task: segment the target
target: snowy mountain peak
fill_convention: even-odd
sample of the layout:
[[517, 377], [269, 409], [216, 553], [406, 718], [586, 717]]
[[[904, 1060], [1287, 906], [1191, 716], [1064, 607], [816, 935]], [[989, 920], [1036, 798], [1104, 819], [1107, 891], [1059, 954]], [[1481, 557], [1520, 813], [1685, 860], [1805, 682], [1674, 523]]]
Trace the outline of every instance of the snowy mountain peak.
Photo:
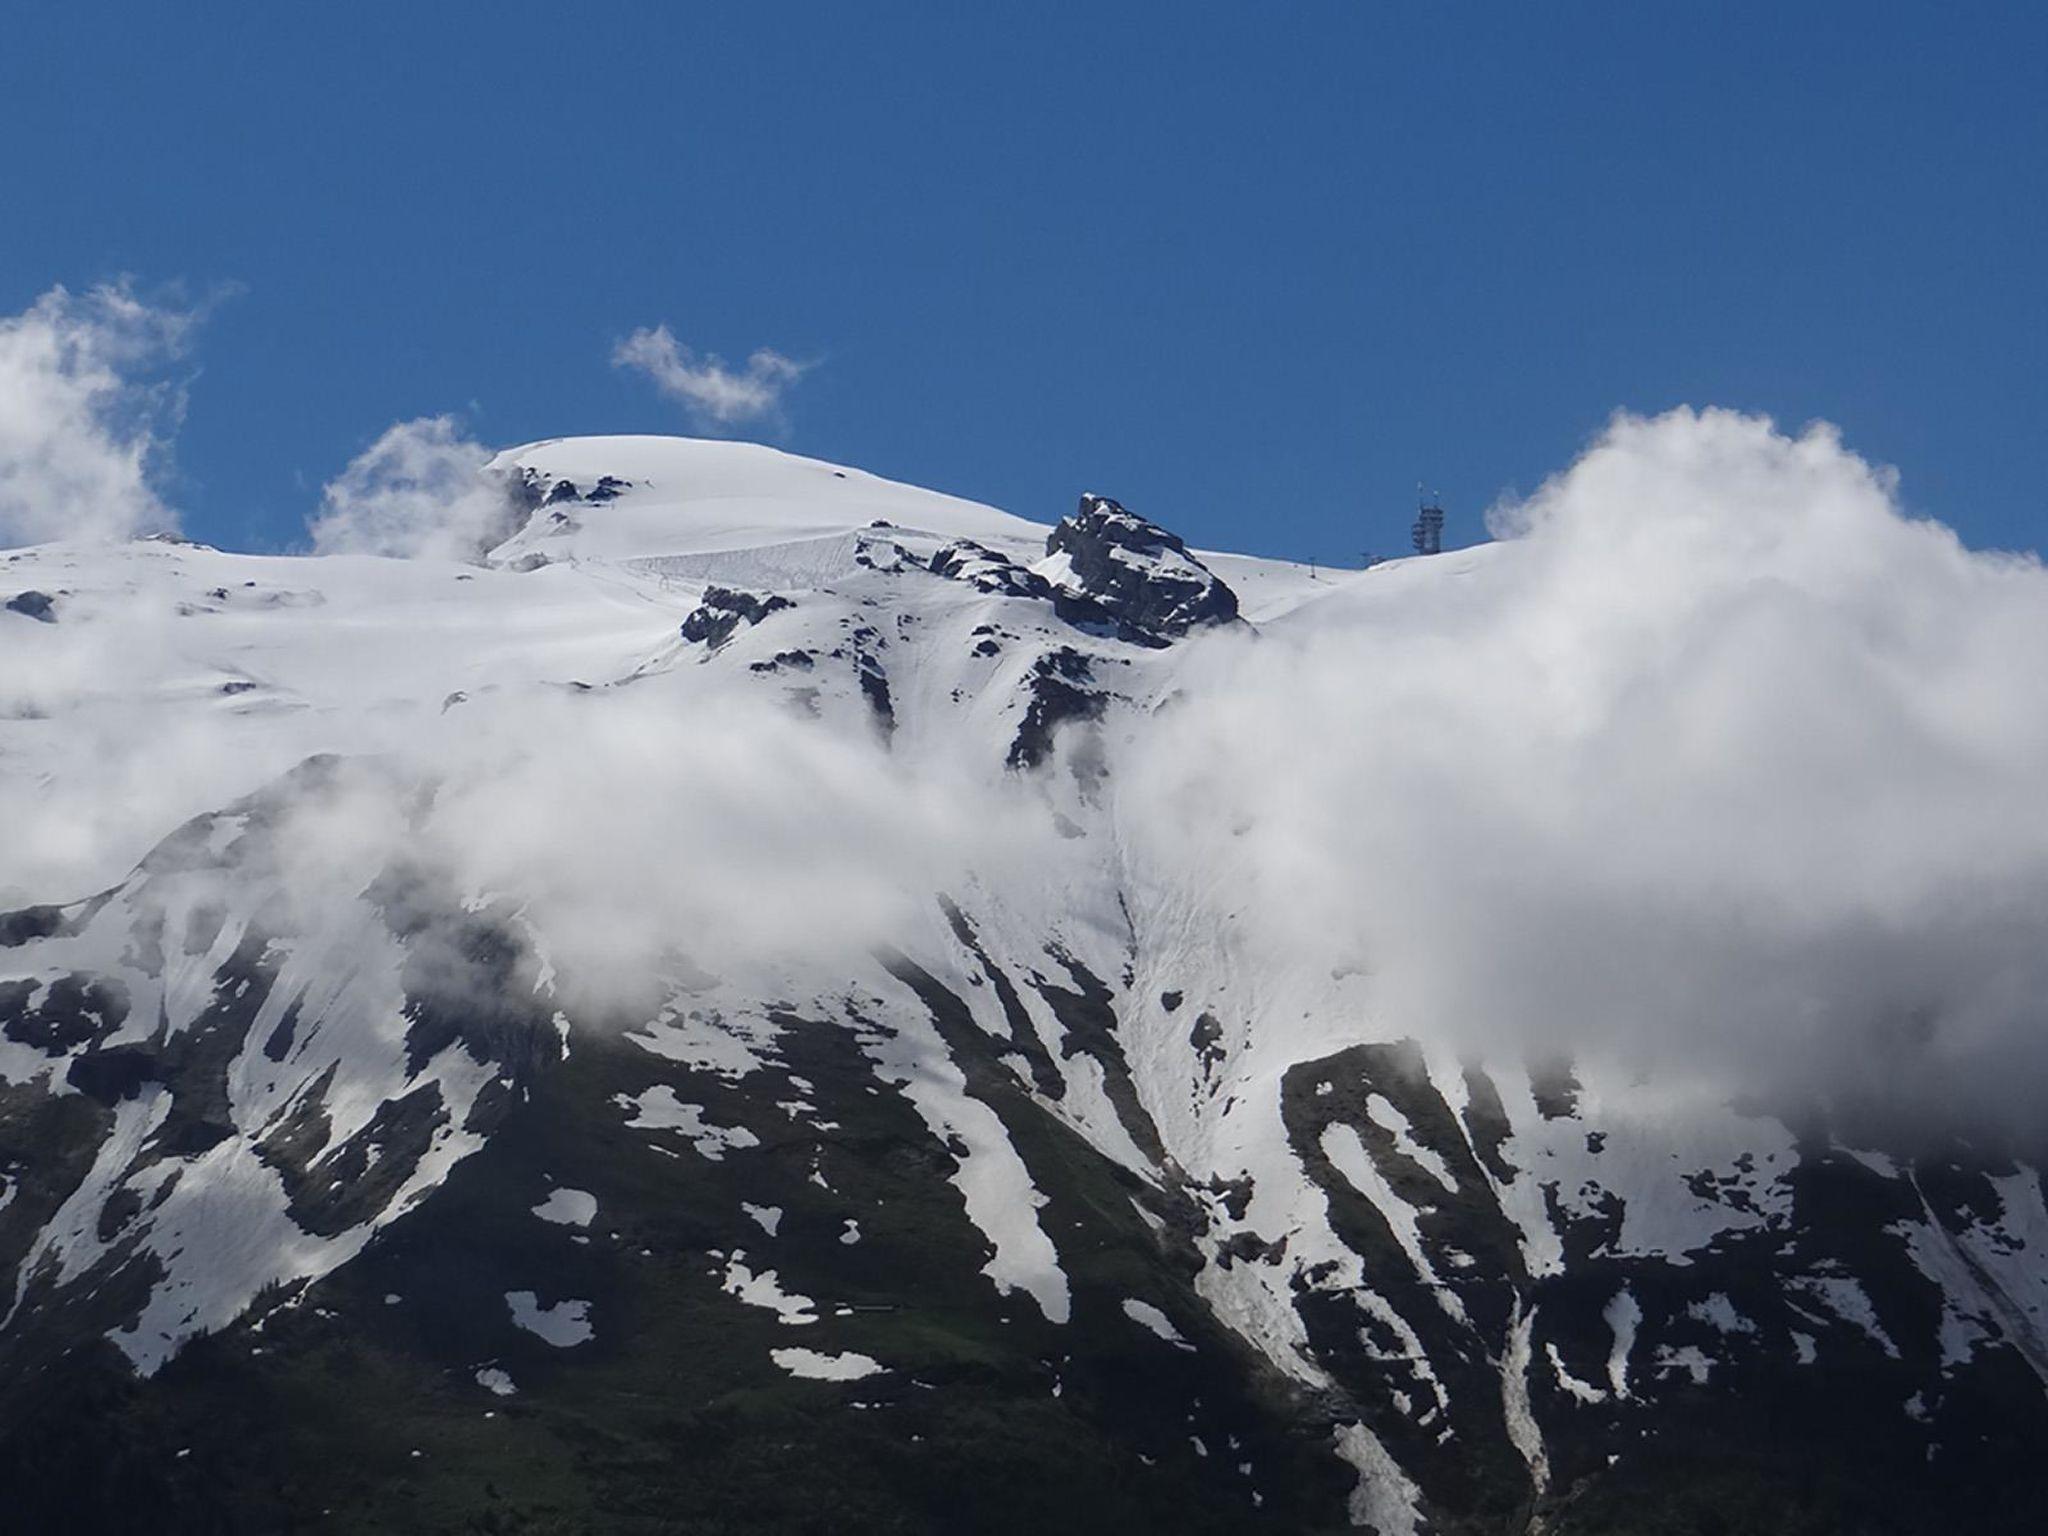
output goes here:
[[1042, 540], [1044, 527], [976, 503], [894, 482], [866, 472], [745, 442], [650, 436], [603, 436], [546, 440], [506, 451], [491, 462], [490, 470], [519, 477], [531, 509], [524, 528], [493, 552], [492, 564], [513, 565], [535, 553], [548, 560], [654, 560], [839, 538], [877, 524], [998, 544]]
[[1098, 602], [1147, 644], [1164, 645], [1198, 627], [1230, 622], [1239, 616], [1237, 594], [1191, 553], [1180, 537], [1129, 511], [1113, 499], [1090, 493], [1082, 495], [1077, 513], [1063, 520], [1047, 538], [1047, 559], [1038, 569], [1058, 584]]

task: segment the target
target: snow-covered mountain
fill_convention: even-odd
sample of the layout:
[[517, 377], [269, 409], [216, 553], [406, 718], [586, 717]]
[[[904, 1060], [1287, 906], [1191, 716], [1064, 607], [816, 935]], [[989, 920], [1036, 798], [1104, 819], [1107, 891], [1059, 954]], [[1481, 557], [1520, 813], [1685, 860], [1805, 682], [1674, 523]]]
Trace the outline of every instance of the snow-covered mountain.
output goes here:
[[2032, 1528], [2048, 1431], [2048, 1211], [2039, 1170], [1983, 1145], [1902, 1143], [1824, 1103], [1759, 1101], [1585, 1060], [1492, 1053], [1379, 1007], [1371, 966], [1277, 955], [1231, 869], [1133, 832], [1116, 744], [1174, 712], [1207, 646], [1262, 644], [1476, 580], [1516, 551], [1495, 546], [1347, 574], [1200, 550], [1100, 495], [1055, 526], [748, 444], [599, 437], [532, 444], [495, 461], [509, 535], [473, 563], [238, 555], [173, 541], [43, 546], [0, 556], [0, 804], [35, 808], [0, 876], [0, 1461], [28, 1528], [211, 1530], [647, 1531], [1080, 1529], [1416, 1532]]

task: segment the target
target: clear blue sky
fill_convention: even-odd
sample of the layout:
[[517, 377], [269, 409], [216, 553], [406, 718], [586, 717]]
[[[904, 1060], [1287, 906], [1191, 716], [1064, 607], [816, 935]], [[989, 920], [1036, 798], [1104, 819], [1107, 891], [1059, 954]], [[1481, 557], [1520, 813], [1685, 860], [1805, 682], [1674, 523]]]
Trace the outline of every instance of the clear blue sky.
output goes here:
[[24, 4], [0, 33], [0, 311], [120, 273], [198, 293], [236, 284], [203, 333], [172, 498], [197, 536], [243, 548], [293, 542], [322, 482], [394, 418], [456, 410], [489, 443], [588, 431], [686, 431], [678, 411], [608, 357], [627, 331], [666, 320], [680, 340], [737, 360], [759, 345], [822, 362], [792, 392], [781, 445], [1053, 518], [1097, 488], [1203, 542], [1334, 561], [1403, 543], [1418, 477], [1442, 486], [1460, 543], [1496, 494], [1560, 468], [1613, 408], [1717, 403], [1840, 422], [1852, 447], [1902, 468], [1908, 500], [1989, 545], [2044, 543], [2048, 330], [2048, 24], [2038, 5], [1654, 4], [774, 4]]

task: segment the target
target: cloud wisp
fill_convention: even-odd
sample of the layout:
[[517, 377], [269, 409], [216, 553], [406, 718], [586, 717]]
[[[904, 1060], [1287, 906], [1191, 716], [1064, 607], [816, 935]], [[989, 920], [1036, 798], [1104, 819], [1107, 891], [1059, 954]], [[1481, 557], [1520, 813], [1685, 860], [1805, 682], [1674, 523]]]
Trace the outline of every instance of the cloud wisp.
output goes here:
[[666, 324], [636, 329], [614, 348], [613, 364], [644, 374], [663, 395], [683, 406], [690, 419], [700, 427], [723, 429], [780, 421], [785, 393], [813, 366], [764, 347], [751, 354], [743, 368], [734, 368], [715, 354], [698, 354], [677, 340]]
[[474, 560], [516, 531], [521, 510], [504, 482], [483, 472], [493, 452], [465, 436], [452, 417], [444, 415], [396, 423], [383, 433], [324, 488], [321, 507], [308, 524], [315, 552], [321, 554], [370, 554], [406, 558]]
[[124, 283], [98, 286], [81, 293], [54, 286], [21, 314], [0, 318], [0, 544], [36, 543], [61, 539], [112, 539], [176, 526], [176, 518], [157, 493], [156, 478], [184, 403], [182, 386], [163, 372], [181, 357], [197, 317], [192, 312], [150, 304]]

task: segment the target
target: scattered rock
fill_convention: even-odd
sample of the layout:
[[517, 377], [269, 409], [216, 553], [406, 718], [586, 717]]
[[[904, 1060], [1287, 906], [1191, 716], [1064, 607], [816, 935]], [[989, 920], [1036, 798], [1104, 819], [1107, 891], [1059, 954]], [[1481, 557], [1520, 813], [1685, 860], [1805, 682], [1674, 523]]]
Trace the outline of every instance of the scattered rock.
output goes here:
[[727, 642], [742, 622], [755, 626], [770, 614], [795, 606], [787, 599], [773, 594], [764, 596], [711, 585], [706, 589], [702, 603], [687, 616], [679, 628], [683, 640], [704, 643], [714, 652]]

